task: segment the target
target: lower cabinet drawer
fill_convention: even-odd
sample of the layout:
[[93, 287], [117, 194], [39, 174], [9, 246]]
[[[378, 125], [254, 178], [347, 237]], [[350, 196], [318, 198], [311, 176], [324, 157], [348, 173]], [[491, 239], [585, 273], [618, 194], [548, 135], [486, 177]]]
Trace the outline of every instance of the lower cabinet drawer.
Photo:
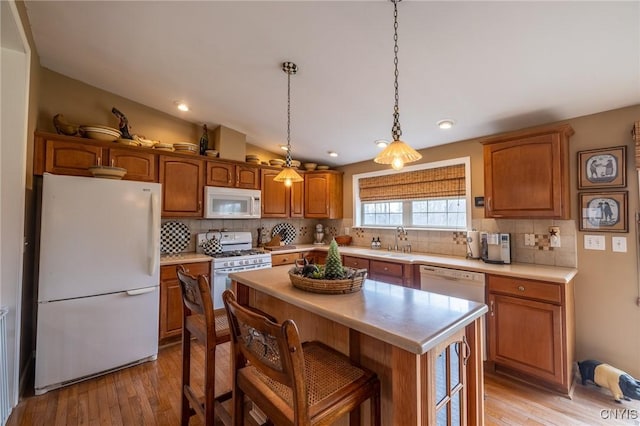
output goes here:
[[370, 260], [370, 267], [371, 275], [381, 275], [396, 276], [402, 279], [403, 275], [403, 264], [399, 263], [388, 262], [375, 260]]
[[348, 256], [344, 256], [343, 259], [343, 266], [348, 267], [359, 269], [369, 269], [370, 267], [370, 261], [367, 259], [356, 257]]
[[505, 294], [523, 298], [527, 298], [545, 301], [558, 304], [562, 303], [562, 293], [561, 284], [543, 282], [531, 280], [526, 280], [507, 277], [490, 275], [488, 278], [488, 284], [489, 292]]
[[294, 264], [296, 260], [301, 257], [301, 253], [288, 253], [284, 254], [272, 254], [271, 259], [272, 265], [275, 266], [291, 264]]
[[[191, 275], [196, 277], [200, 275], [205, 275], [208, 277], [210, 274], [210, 270], [211, 266], [210, 262], [198, 262], [196, 263], [187, 263], [183, 264], [187, 273]], [[161, 267], [160, 276], [160, 280], [173, 279], [177, 279], [176, 270], [179, 265], [165, 265]]]

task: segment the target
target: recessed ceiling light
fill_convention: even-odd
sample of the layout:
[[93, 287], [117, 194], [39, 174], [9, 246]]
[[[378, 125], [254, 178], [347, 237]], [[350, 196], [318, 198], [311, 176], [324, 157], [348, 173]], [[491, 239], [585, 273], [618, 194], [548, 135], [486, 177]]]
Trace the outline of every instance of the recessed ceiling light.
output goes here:
[[337, 157], [338, 155], [338, 153], [331, 151], [329, 151], [327, 152], [329, 156], [333, 157]]
[[280, 145], [280, 148], [285, 151], [288, 151], [288, 146], [286, 145]]
[[186, 112], [189, 111], [189, 108], [187, 104], [183, 102], [176, 101], [175, 103], [177, 107], [180, 111]]
[[380, 148], [385, 148], [387, 147], [389, 142], [388, 141], [383, 139], [378, 139], [380, 140], [375, 140], [374, 143]]
[[452, 119], [444, 119], [439, 121], [438, 120], [437, 124], [440, 129], [448, 129], [452, 128], [455, 123], [456, 122]]

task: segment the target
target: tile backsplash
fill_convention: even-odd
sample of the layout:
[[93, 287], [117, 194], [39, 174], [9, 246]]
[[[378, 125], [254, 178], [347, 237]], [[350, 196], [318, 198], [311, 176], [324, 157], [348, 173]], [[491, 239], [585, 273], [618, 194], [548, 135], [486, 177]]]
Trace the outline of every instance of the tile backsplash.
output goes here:
[[[512, 258], [514, 262], [567, 267], [577, 267], [577, 229], [576, 222], [572, 220], [530, 219], [473, 219], [472, 224], [473, 228], [481, 231], [492, 232], [510, 233], [512, 241]], [[324, 224], [325, 242], [329, 242], [332, 237], [349, 233], [353, 238], [352, 245], [370, 247], [372, 238], [379, 237], [384, 251], [394, 243], [395, 229], [381, 229], [353, 227], [353, 219], [323, 220], [301, 219], [213, 220], [177, 219], [189, 227], [191, 234], [191, 239], [185, 251], [196, 251], [195, 234], [214, 229], [223, 229], [233, 231], [248, 231], [252, 233], [253, 245], [257, 245], [259, 228], [264, 227], [265, 243], [271, 238], [272, 230], [278, 223], [288, 223], [297, 231], [292, 244], [311, 244], [314, 240], [315, 226], [319, 223]], [[468, 251], [465, 231], [444, 231], [407, 229], [406, 239], [399, 240], [399, 245], [411, 245], [412, 252], [418, 252], [465, 257]], [[549, 226], [560, 227], [561, 247], [550, 247]], [[535, 234], [535, 246], [525, 246], [524, 240], [525, 234]]]

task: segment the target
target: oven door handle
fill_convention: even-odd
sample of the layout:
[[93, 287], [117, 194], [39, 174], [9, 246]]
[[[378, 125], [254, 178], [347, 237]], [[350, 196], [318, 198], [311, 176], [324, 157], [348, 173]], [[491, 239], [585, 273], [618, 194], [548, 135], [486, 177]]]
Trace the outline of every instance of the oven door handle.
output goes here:
[[268, 268], [272, 265], [266, 266], [263, 264], [259, 265], [249, 265], [230, 268], [216, 269], [213, 270], [213, 273], [217, 275], [227, 275], [230, 273], [246, 271], [250, 270], [263, 269]]

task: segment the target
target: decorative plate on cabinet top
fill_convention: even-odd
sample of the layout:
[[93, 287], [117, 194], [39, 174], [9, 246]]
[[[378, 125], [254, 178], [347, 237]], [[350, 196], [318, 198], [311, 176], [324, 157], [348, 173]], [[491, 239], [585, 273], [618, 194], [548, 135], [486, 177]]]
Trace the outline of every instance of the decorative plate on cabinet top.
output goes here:
[[274, 226], [272, 230], [272, 237], [278, 234], [281, 238], [281, 241], [286, 245], [291, 244], [294, 240], [296, 236], [296, 231], [294, 226], [288, 223], [281, 223]]
[[162, 254], [174, 254], [182, 252], [186, 248], [189, 243], [191, 235], [188, 226], [180, 222], [171, 221], [164, 223], [161, 227], [161, 235], [160, 250]]

